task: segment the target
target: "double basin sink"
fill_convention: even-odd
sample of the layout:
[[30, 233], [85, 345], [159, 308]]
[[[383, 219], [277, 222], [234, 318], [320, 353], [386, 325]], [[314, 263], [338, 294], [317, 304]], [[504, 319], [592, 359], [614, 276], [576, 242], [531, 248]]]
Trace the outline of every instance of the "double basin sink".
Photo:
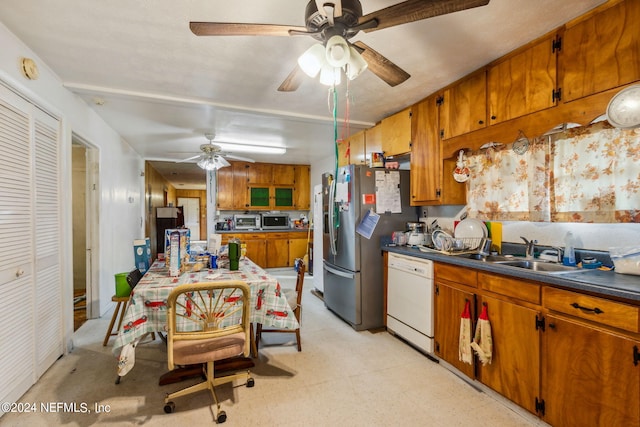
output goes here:
[[541, 260], [517, 258], [506, 256], [497, 256], [493, 255], [487, 256], [480, 256], [476, 254], [466, 255], [468, 257], [482, 262], [486, 262], [494, 264], [520, 268], [541, 273], [552, 274], [559, 274], [587, 271], [589, 270], [571, 266], [567, 266], [552, 262]]

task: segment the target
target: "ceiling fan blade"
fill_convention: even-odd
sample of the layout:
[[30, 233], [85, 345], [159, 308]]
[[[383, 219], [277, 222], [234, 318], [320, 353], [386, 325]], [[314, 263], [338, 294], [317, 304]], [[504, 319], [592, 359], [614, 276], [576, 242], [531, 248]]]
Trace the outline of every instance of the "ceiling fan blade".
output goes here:
[[378, 25], [372, 28], [364, 29], [365, 32], [369, 32], [437, 16], [487, 5], [490, 0], [408, 0], [368, 14], [360, 18], [358, 22], [361, 24], [373, 20], [377, 21]]
[[362, 57], [367, 63], [369, 70], [392, 87], [404, 82], [411, 76], [408, 73], [386, 58], [362, 42], [358, 41], [352, 44], [359, 50]]
[[215, 162], [220, 165], [222, 165], [218, 167], [218, 169], [222, 167], [227, 167], [231, 165], [225, 158], [219, 155], [218, 155], [216, 156], [215, 157]]
[[190, 22], [189, 26], [192, 32], [198, 36], [289, 36], [291, 30], [300, 33], [308, 33], [306, 27], [265, 24], [229, 23], [205, 22]]
[[194, 160], [201, 157], [203, 155], [201, 154], [194, 156], [184, 159], [175, 161], [177, 162], [175, 163], [179, 163], [188, 162]]
[[224, 156], [228, 158], [240, 161], [255, 163], [255, 160], [249, 158], [238, 156], [231, 154], [226, 154], [225, 152]]
[[300, 67], [297, 64], [296, 66], [280, 85], [277, 90], [281, 92], [291, 92], [296, 91], [304, 79], [304, 73]]

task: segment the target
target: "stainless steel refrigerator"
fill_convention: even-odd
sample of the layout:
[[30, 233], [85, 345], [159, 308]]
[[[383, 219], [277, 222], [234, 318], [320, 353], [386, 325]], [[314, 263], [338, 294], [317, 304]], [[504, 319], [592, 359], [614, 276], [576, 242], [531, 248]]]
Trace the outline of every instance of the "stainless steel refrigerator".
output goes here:
[[358, 165], [348, 165], [338, 169], [336, 177], [328, 173], [323, 174], [323, 266], [324, 302], [327, 307], [357, 330], [371, 329], [384, 326], [383, 299], [383, 271], [381, 245], [381, 237], [390, 238], [393, 231], [405, 230], [407, 221], [417, 221], [418, 209], [410, 206], [409, 171], [376, 169]]

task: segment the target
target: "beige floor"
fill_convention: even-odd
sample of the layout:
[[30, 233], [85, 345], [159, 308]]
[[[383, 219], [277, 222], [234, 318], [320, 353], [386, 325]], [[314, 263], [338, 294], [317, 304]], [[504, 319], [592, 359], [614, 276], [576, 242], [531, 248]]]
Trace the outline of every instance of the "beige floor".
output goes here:
[[[536, 418], [523, 413], [502, 400], [474, 388], [449, 371], [386, 332], [356, 332], [328, 311], [321, 300], [310, 292], [313, 288], [313, 278], [305, 280], [303, 302], [302, 353], [286, 342], [289, 336], [267, 335], [254, 371], [255, 388], [223, 386], [218, 393], [228, 417], [225, 425], [232, 426], [491, 426], [528, 426], [543, 425]], [[0, 419], [1, 426], [113, 426], [136, 425], [163, 426], [197, 426], [215, 424], [210, 405], [210, 397], [206, 392], [176, 400], [176, 413], [163, 413], [163, 398], [166, 393], [184, 387], [187, 383], [158, 387], [158, 376], [167, 371], [165, 349], [160, 340], [139, 345], [134, 369], [116, 386], [116, 361], [111, 352], [112, 338], [108, 347], [102, 347], [102, 341], [109, 319], [107, 315], [104, 319], [87, 321], [74, 335], [75, 350], [55, 363], [20, 401], [37, 404], [36, 413], [7, 414]], [[76, 405], [80, 411], [85, 404], [91, 413], [56, 412], [44, 414], [39, 407], [42, 402], [59, 402]], [[278, 270], [282, 285], [292, 288], [295, 279], [293, 271]], [[104, 412], [95, 412], [96, 404]]]

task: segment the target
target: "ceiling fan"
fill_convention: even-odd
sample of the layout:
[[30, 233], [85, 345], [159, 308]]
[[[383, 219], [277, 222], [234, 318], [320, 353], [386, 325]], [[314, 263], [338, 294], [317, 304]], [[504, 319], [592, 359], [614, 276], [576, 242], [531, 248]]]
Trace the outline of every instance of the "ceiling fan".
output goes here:
[[[486, 5], [491, 0], [409, 0], [363, 15], [360, 0], [310, 0], [306, 7], [305, 16], [305, 26], [294, 26], [267, 24], [205, 22], [190, 22], [190, 29], [196, 36], [286, 36], [305, 35], [310, 36], [321, 42], [326, 48], [319, 47], [326, 53], [326, 59], [335, 68], [341, 68], [348, 62], [346, 69], [348, 78], [354, 78], [367, 68], [390, 86], [396, 86], [411, 77], [408, 73], [361, 41], [348, 42], [361, 31], [370, 32], [424, 19]], [[298, 65], [287, 77], [279, 87], [278, 91], [295, 91], [302, 82], [303, 71], [311, 76], [321, 71], [317, 67], [311, 72], [304, 68], [301, 57]], [[348, 59], [361, 57], [361, 60], [352, 65]], [[314, 50], [314, 46], [305, 53]]]
[[230, 163], [225, 159], [227, 158], [254, 163], [253, 159], [242, 157], [227, 153], [223, 153], [221, 147], [212, 142], [215, 137], [215, 133], [205, 133], [204, 135], [209, 141], [209, 143], [200, 145], [200, 149], [203, 153], [175, 162], [178, 163], [189, 162], [197, 159], [197, 165], [203, 169], [208, 170], [216, 170], [225, 167], [230, 166]]

